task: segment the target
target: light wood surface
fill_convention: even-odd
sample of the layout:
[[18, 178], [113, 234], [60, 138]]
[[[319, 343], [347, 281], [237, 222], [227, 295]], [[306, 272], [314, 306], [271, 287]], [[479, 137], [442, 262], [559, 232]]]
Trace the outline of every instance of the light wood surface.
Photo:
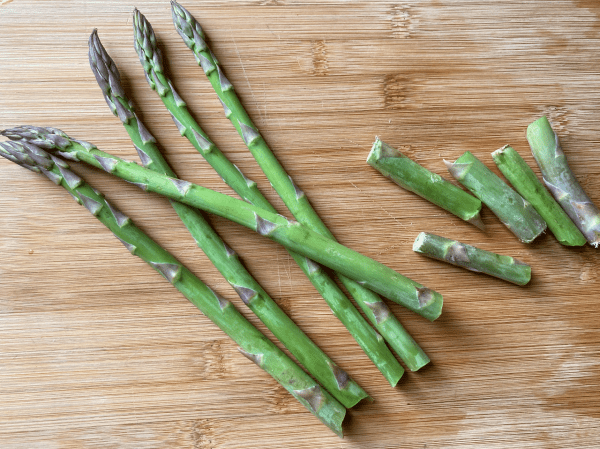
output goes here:
[[[206, 30], [218, 59], [273, 150], [341, 242], [444, 294], [443, 316], [432, 324], [390, 302], [390, 307], [434, 361], [419, 373], [407, 373], [396, 389], [387, 384], [282, 248], [220, 218], [210, 220], [265, 288], [309, 335], [369, 392], [375, 400], [349, 411], [343, 441], [330, 432], [277, 384], [237, 352], [236, 345], [143, 262], [127, 253], [108, 231], [58, 187], [2, 159], [0, 165], [0, 448], [141, 448], [561, 448], [597, 447], [600, 439], [600, 357], [598, 252], [591, 248], [564, 248], [547, 234], [530, 246], [521, 243], [486, 209], [484, 233], [392, 184], [364, 163], [375, 136], [399, 148], [431, 170], [446, 176], [442, 158], [454, 159], [468, 149], [492, 167], [491, 151], [509, 143], [534, 165], [525, 137], [526, 125], [545, 113], [558, 131], [573, 170], [595, 202], [600, 204], [600, 70], [597, 63], [600, 40], [600, 7], [596, 1], [321, 1], [184, 1]], [[154, 25], [176, 86], [204, 128], [284, 215], [288, 214], [227, 120], [209, 84], [172, 26], [168, 1], [0, 1], [0, 128], [28, 124], [57, 127], [124, 158], [137, 157], [120, 123], [109, 112], [87, 64], [87, 38], [94, 27], [123, 74], [125, 85], [180, 176], [226, 193], [231, 193], [175, 128], [157, 95], [148, 88], [132, 44], [131, 12], [136, 5]], [[264, 329], [195, 246], [165, 200], [74, 163], [74, 167], [219, 293], [234, 302], [253, 323]], [[521, 259], [533, 266], [534, 280], [524, 288], [424, 258], [411, 252], [412, 241], [421, 230], [436, 233]]]

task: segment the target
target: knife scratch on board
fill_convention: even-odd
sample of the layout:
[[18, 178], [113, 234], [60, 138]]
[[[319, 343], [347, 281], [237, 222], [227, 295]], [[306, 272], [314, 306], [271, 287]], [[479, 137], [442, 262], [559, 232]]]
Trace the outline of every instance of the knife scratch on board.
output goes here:
[[233, 43], [242, 69], [251, 93], [253, 99], [256, 105], [257, 110], [262, 123], [260, 124], [264, 125], [265, 123], [260, 107], [250, 83], [248, 76], [247, 76], [243, 62], [233, 34], [231, 34], [231, 30], [229, 30], [231, 37]]

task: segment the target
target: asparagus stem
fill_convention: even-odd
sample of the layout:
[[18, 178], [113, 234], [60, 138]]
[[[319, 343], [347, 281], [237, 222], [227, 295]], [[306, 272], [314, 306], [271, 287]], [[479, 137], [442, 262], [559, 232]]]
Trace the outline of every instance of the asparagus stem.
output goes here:
[[[246, 305], [250, 308], [318, 382], [346, 407], [351, 407], [368, 396], [365, 391], [325, 354], [280, 308], [244, 267], [234, 251], [222, 240], [198, 210], [184, 204], [171, 200], [171, 204], [200, 247], [238, 294]], [[164, 158], [155, 140], [137, 116], [132, 102], [128, 99], [120, 81], [120, 75], [117, 67], [104, 48], [95, 29], [89, 39], [89, 53], [90, 65], [108, 103], [116, 116], [120, 118], [145, 166], [157, 172], [172, 177], [177, 177]]]
[[102, 195], [69, 170], [68, 165], [58, 158], [51, 156], [41, 149], [31, 144], [20, 142], [0, 142], [0, 154], [15, 162], [45, 174], [48, 178], [68, 191], [111, 231], [132, 254], [141, 258], [162, 275], [203, 313], [240, 346], [240, 352], [268, 373], [335, 433], [342, 437], [342, 422], [345, 415], [345, 408], [325, 390], [321, 389], [316, 382], [240, 314], [231, 303], [214, 292], [170, 254], [134, 225], [131, 220], [104, 199]]
[[439, 260], [477, 272], [481, 272], [520, 285], [526, 285], [531, 279], [531, 267], [509, 256], [504, 256], [456, 241], [428, 233], [422, 232], [417, 237], [413, 246], [413, 251], [435, 259]]
[[[139, 11], [134, 13], [135, 43], [151, 87], [158, 93], [180, 131], [193, 145], [228, 185], [234, 189], [241, 197], [252, 204], [275, 213], [276, 211], [260, 192], [255, 184], [247, 179], [238, 168], [229, 161], [203, 131], [190, 114], [181, 98], [174, 90], [171, 81], [165, 76], [161, 57], [151, 25]], [[395, 385], [404, 372], [386, 346], [363, 318], [350, 301], [339, 288], [336, 283], [313, 262], [295, 253], [289, 252], [328, 304], [334, 314], [344, 325], [366, 353], [391, 384]], [[385, 316], [391, 316], [388, 309], [378, 308], [382, 311], [377, 315], [389, 326], [393, 326], [393, 320]], [[407, 334], [399, 337], [407, 340], [411, 338]], [[158, 84], [154, 80], [158, 80]]]
[[481, 229], [485, 229], [480, 216], [480, 211], [482, 206], [481, 201], [410, 159], [399, 151], [377, 138], [367, 158], [368, 164], [403, 188], [412, 192], [466, 221], [473, 224]]
[[568, 165], [566, 157], [562, 149], [557, 135], [553, 130], [546, 117], [542, 117], [529, 125], [527, 129], [527, 138], [533, 154], [541, 171], [544, 182], [554, 197], [575, 224], [591, 245], [597, 248], [600, 244], [600, 212], [582, 188]]
[[[190, 13], [176, 2], [171, 1], [174, 25], [185, 43], [193, 52], [198, 63], [202, 68], [223, 105], [226, 117], [230, 120], [257, 161], [273, 186], [296, 219], [313, 230], [329, 238], [334, 238], [310, 205], [306, 196], [294, 183], [274, 156], [250, 119], [234, 90], [233, 86], [224, 75], [218, 62], [206, 43], [202, 29], [198, 23]], [[430, 361], [424, 353], [390, 312], [386, 305], [377, 295], [338, 272], [340, 279], [378, 330], [413, 371]], [[408, 289], [400, 303], [414, 301], [415, 292]], [[435, 294], [433, 305], [441, 310], [441, 295]]]
[[532, 170], [518, 153], [508, 144], [492, 153], [492, 157], [500, 170], [520, 195], [524, 197], [531, 204], [547, 223], [548, 227], [560, 243], [569, 246], [583, 246], [587, 241], [569, 217], [544, 187]]
[[23, 140], [55, 153], [60, 156], [87, 163], [132, 183], [146, 191], [157, 193], [230, 220], [247, 227], [254, 231], [334, 270], [342, 272], [384, 295], [394, 296], [397, 290], [406, 289], [408, 284], [417, 292], [418, 298], [415, 310], [431, 317], [431, 308], [426, 308], [435, 298], [432, 291], [406, 278], [400, 274], [380, 263], [310, 230], [297, 222], [290, 221], [284, 217], [229, 196], [177, 178], [171, 178], [99, 150], [91, 143], [70, 138], [59, 129], [24, 126], [7, 130], [0, 133], [14, 140]]
[[478, 159], [467, 151], [453, 163], [445, 161], [449, 171], [458, 181], [468, 189], [485, 204], [486, 204], [499, 219], [505, 225], [523, 242], [530, 243], [546, 229], [546, 224], [543, 219], [527, 200], [523, 198], [492, 172]]

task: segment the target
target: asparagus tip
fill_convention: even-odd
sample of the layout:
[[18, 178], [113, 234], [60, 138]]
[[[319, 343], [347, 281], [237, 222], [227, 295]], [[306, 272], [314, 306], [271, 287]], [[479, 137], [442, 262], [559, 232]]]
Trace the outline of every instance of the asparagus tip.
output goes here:
[[127, 122], [132, 118], [133, 113], [122, 105], [115, 97], [125, 97], [125, 93], [121, 83], [121, 79], [119, 71], [116, 65], [104, 47], [98, 35], [97, 27], [92, 32], [88, 41], [88, 54], [90, 66], [99, 86], [104, 94], [105, 99], [111, 110], [122, 122]]
[[[8, 141], [0, 142], [0, 155], [13, 162], [23, 167], [35, 172], [42, 172], [46, 173], [49, 170], [56, 164], [61, 171], [76, 176], [68, 170], [68, 165], [62, 160], [51, 155], [35, 144], [24, 141]], [[6, 130], [1, 133], [5, 134]]]
[[62, 150], [68, 147], [71, 143], [71, 139], [62, 131], [56, 128], [32, 126], [28, 125], [24, 125], [4, 130], [0, 134], [5, 136], [14, 141], [24, 140], [32, 144], [41, 149], [42, 148], [46, 150]]
[[177, 12], [179, 12], [186, 9], [175, 0], [171, 0], [170, 2], [172, 10], [172, 11]]

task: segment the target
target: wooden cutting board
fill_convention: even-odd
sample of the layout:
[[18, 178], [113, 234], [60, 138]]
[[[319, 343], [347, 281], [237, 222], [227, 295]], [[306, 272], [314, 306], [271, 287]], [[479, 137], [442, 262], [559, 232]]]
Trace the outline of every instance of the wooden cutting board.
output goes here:
[[[433, 324], [390, 302], [390, 308], [430, 356], [433, 364], [416, 373], [407, 373], [395, 389], [389, 386], [282, 248], [216, 216], [209, 219], [268, 292], [313, 339], [376, 399], [350, 410], [341, 441], [271, 379], [237, 352], [237, 346], [142, 261], [130, 256], [106, 229], [59, 188], [5, 160], [0, 163], [0, 448], [29, 448], [483, 448], [597, 448], [600, 437], [600, 330], [598, 252], [592, 248], [565, 248], [548, 233], [529, 246], [521, 243], [486, 209], [484, 233], [387, 181], [364, 162], [376, 135], [433, 171], [446, 176], [443, 158], [453, 160], [468, 149], [492, 168], [490, 153], [508, 142], [534, 166], [524, 134], [528, 123], [546, 114], [560, 136], [571, 167], [593, 200], [600, 204], [600, 70], [597, 63], [600, 38], [600, 3], [593, 1], [327, 1], [257, 0], [183, 2], [205, 28], [215, 53], [268, 143], [336, 236], [343, 243], [444, 294], [444, 314]], [[121, 70], [125, 86], [180, 177], [229, 194], [227, 187], [177, 131], [157, 95], [148, 88], [132, 44], [132, 2], [112, 0], [62, 1], [0, 0], [0, 128], [27, 124], [57, 127], [117, 155], [135, 160], [136, 154], [121, 124], [110, 114], [87, 63], [87, 38], [94, 27]], [[283, 215], [289, 214], [235, 133], [205, 77], [172, 26], [169, 1], [140, 0], [135, 5], [152, 21], [178, 91], [212, 139], [262, 190]], [[86, 178], [219, 293], [236, 304], [248, 319], [264, 330], [195, 245], [164, 199], [147, 195], [98, 171], [72, 164]], [[523, 288], [424, 258], [411, 252], [412, 240], [425, 230], [515, 257], [533, 265], [531, 285]]]

